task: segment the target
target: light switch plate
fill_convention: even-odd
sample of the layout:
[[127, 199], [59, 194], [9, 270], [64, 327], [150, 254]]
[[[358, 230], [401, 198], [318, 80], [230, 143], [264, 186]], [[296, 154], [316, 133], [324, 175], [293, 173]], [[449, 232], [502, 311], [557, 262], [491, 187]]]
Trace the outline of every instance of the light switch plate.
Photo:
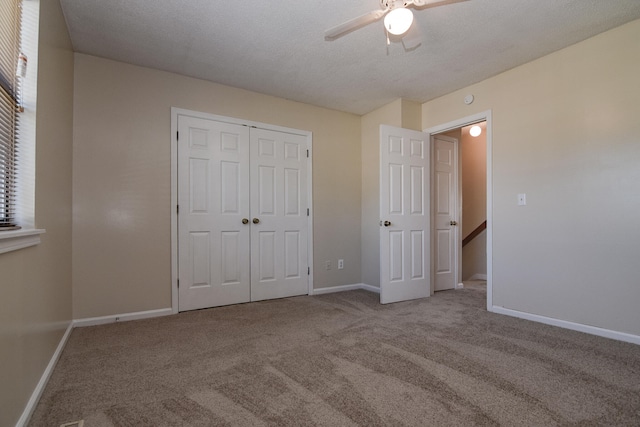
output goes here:
[[526, 205], [526, 194], [522, 193], [520, 195], [519, 193], [517, 197], [518, 199], [518, 204], [519, 206], [523, 206]]

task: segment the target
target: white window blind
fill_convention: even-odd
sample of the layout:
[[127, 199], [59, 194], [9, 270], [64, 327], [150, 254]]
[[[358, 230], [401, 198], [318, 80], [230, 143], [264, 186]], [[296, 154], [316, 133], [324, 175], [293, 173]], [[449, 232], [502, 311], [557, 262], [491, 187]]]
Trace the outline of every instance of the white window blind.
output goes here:
[[20, 79], [17, 75], [17, 71], [21, 45], [21, 0], [1, 0], [0, 5], [0, 230], [12, 229], [16, 228], [16, 190], [17, 168], [19, 160], [19, 148], [16, 143], [19, 132], [19, 114], [21, 94]]

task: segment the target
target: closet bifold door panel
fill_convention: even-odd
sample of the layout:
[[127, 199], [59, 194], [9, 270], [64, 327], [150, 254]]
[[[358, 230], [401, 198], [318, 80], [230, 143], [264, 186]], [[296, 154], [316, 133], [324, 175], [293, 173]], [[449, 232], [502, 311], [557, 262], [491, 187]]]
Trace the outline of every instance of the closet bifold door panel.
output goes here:
[[307, 249], [307, 176], [306, 137], [299, 135], [262, 129], [251, 128], [251, 214], [252, 218], [251, 241], [251, 301], [308, 294]]
[[178, 215], [179, 307], [181, 311], [246, 302], [250, 300], [250, 226], [242, 221], [250, 216], [249, 194], [249, 127], [186, 116], [180, 116], [178, 120], [178, 197], [179, 211]]
[[307, 253], [308, 226], [307, 215], [307, 140], [304, 136], [283, 132], [254, 128], [243, 125], [181, 115], [178, 118], [178, 310], [183, 311], [304, 294], [308, 294]]

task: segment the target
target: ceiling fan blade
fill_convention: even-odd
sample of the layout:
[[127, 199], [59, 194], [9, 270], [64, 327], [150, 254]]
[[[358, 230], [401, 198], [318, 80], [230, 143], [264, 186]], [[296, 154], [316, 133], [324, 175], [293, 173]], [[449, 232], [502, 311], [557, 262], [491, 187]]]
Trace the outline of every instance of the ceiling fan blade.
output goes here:
[[470, 1], [468, 0], [414, 0], [410, 2], [413, 7], [418, 10], [422, 9], [426, 9], [432, 7], [442, 6], [461, 2]]
[[388, 11], [388, 9], [379, 9], [348, 21], [325, 31], [325, 40], [332, 41], [378, 20], [384, 16]]

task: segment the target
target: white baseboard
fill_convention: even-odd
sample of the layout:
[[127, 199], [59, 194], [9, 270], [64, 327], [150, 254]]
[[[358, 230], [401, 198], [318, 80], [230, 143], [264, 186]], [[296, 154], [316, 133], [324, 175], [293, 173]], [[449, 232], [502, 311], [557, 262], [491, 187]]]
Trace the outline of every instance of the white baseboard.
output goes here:
[[563, 328], [612, 339], [640, 345], [640, 336], [606, 329], [558, 319], [533, 314], [510, 309], [499, 306], [492, 306], [492, 312], [533, 321]]
[[477, 273], [475, 274], [474, 274], [469, 278], [466, 280], [487, 280], [487, 274], [481, 274]]
[[376, 287], [362, 283], [345, 285], [320, 288], [313, 289], [313, 295], [318, 295], [330, 293], [347, 291], [356, 290], [360, 289], [376, 293], [380, 293], [380, 288]]
[[361, 284], [360, 285], [360, 289], [361, 289], [375, 293], [380, 294], [380, 289], [381, 288], [370, 285], [368, 285], [363, 283]]
[[73, 327], [82, 327], [99, 325], [118, 322], [136, 320], [164, 316], [173, 314], [173, 310], [170, 308], [164, 308], [166, 309], [161, 309], [129, 313], [89, 318], [79, 319], [73, 320]]
[[74, 326], [72, 320], [68, 326], [49, 362], [24, 409], [24, 410], [15, 427], [22, 427], [27, 425], [35, 409], [46, 386], [52, 373], [63, 350]]

